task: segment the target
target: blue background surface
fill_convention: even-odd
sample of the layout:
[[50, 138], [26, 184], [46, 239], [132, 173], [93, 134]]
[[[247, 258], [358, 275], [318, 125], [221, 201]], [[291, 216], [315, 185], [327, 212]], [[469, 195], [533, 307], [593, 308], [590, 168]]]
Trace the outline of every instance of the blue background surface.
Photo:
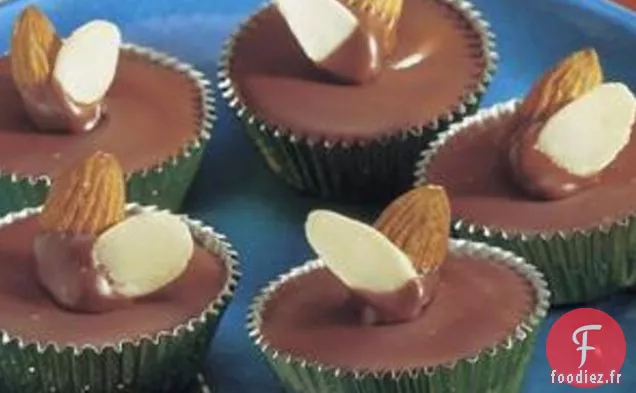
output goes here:
[[[209, 369], [213, 371], [220, 393], [277, 393], [281, 390], [249, 341], [244, 327], [245, 313], [251, 299], [264, 284], [293, 265], [301, 263], [312, 256], [303, 238], [302, 223], [307, 212], [312, 208], [325, 207], [341, 210], [360, 217], [370, 217], [378, 211], [379, 206], [344, 206], [297, 195], [269, 173], [251, 143], [238, 127], [217, 95], [220, 116], [200, 171], [186, 203], [186, 211], [227, 234], [239, 252], [244, 274], [236, 297], [222, 322], [211, 352]], [[602, 0], [474, 0], [491, 24], [498, 38], [498, 48], [502, 59], [499, 70], [484, 101], [487, 105], [522, 94], [544, 69], [574, 49], [591, 45], [597, 48], [609, 79], [620, 79], [636, 90], [636, 15]], [[119, 24], [127, 40], [169, 52], [195, 65], [215, 81], [217, 57], [222, 43], [241, 20], [259, 5], [260, 0], [93, 0], [89, 1], [49, 0], [32, 1], [48, 12], [62, 33], [67, 33], [74, 27], [92, 18], [107, 18]], [[595, 391], [607, 393], [636, 393], [636, 295], [624, 294], [591, 306], [602, 309], [618, 320], [626, 335], [628, 348], [620, 385], [598, 387]], [[526, 380], [523, 393], [557, 392], [563, 393], [579, 391], [574, 388], [550, 384], [550, 371], [545, 355], [545, 337], [550, 326], [564, 310], [553, 312], [543, 327]], [[27, 2], [20, 0], [11, 0], [0, 7], [0, 50], [7, 50], [13, 18]]]

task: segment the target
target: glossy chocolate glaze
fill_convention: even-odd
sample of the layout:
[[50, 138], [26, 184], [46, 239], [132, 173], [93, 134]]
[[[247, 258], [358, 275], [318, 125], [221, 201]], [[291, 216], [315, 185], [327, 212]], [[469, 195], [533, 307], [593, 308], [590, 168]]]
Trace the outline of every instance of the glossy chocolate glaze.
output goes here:
[[513, 116], [509, 114], [496, 118], [492, 118], [481, 124], [475, 125], [449, 139], [436, 155], [428, 167], [426, 174], [427, 181], [444, 186], [450, 198], [454, 218], [461, 218], [473, 223], [506, 230], [513, 233], [581, 229], [596, 227], [603, 224], [608, 225], [636, 210], [636, 140], [633, 132], [630, 142], [619, 154], [616, 159], [602, 174], [599, 185], [582, 191], [567, 198], [556, 200], [545, 200], [534, 197], [516, 183], [509, 165], [507, 142], [515, 128]]
[[369, 82], [375, 78], [385, 66], [390, 66], [388, 58], [395, 48], [396, 42], [396, 31], [387, 21], [383, 21], [379, 16], [371, 12], [358, 10], [353, 7], [347, 7], [357, 16], [358, 26], [342, 44], [341, 46], [325, 59], [316, 65], [328, 71], [338, 80], [344, 83], [360, 84]]
[[39, 131], [43, 132], [72, 133], [84, 133], [92, 130], [98, 125], [105, 113], [105, 106], [101, 100], [89, 105], [76, 103], [64, 91], [56, 80], [52, 79], [49, 83], [20, 91], [25, 111]]
[[358, 26], [342, 44], [342, 45], [326, 58], [315, 65], [327, 71], [337, 80], [343, 83], [360, 84], [367, 83], [377, 76], [381, 70], [383, 65], [385, 54], [381, 42], [381, 37], [372, 29], [365, 29], [364, 27]]
[[[422, 126], [454, 108], [466, 93], [476, 88], [480, 82], [480, 76], [486, 65], [479, 35], [459, 11], [438, 0], [405, 0], [401, 17], [397, 25], [397, 43], [390, 60], [393, 66], [384, 68], [372, 82], [359, 85], [345, 85], [336, 83], [304, 56], [282, 17], [275, 8], [270, 6], [256, 16], [251, 26], [243, 31], [236, 42], [230, 66], [230, 74], [238, 89], [237, 93], [255, 114], [272, 124], [299, 134], [335, 140], [367, 140], [390, 134], [410, 126]], [[412, 66], [397, 70], [393, 67], [407, 58]]]
[[131, 53], [122, 52], [114, 82], [104, 101], [108, 112], [95, 130], [81, 134], [57, 134], [40, 131], [28, 116], [10, 75], [10, 63], [7, 57], [0, 58], [0, 159], [0, 170], [26, 175], [54, 175], [59, 169], [67, 166], [98, 150], [106, 151], [115, 155], [127, 173], [148, 168], [160, 163], [168, 157], [179, 153], [185, 144], [196, 137], [200, 124], [201, 101], [197, 88], [184, 76], [170, 69], [153, 64], [147, 59]]
[[265, 306], [261, 328], [265, 340], [273, 349], [312, 361], [349, 370], [386, 371], [439, 365], [472, 355], [506, 338], [523, 319], [530, 315], [534, 306], [534, 293], [531, 283], [503, 264], [460, 258], [447, 260], [440, 270], [439, 285], [435, 296], [420, 317], [405, 323], [373, 326], [361, 324], [347, 289], [325, 267], [291, 280], [281, 286]]
[[49, 232], [50, 233], [41, 233], [35, 237], [33, 248], [37, 276], [40, 283], [60, 306], [75, 312], [104, 312], [132, 305], [132, 299], [128, 299], [113, 291], [105, 293], [104, 289], [112, 287], [108, 280], [108, 272], [96, 270], [93, 260], [92, 250], [96, 239], [91, 235], [80, 235]]
[[197, 246], [186, 272], [177, 280], [149, 297], [136, 300], [132, 306], [98, 314], [86, 314], [71, 312], [59, 307], [39, 284], [35, 270], [35, 259], [33, 253], [33, 242], [39, 227], [36, 217], [31, 217], [0, 228], [0, 311], [0, 329], [29, 341], [52, 342], [63, 345], [68, 344], [81, 345], [90, 344], [98, 346], [113, 344], [121, 340], [132, 340], [145, 336], [151, 336], [161, 331], [169, 330], [200, 314], [222, 289], [228, 273], [220, 259]]
[[401, 287], [394, 291], [384, 293], [358, 290], [352, 291], [354, 301], [357, 301], [362, 323], [369, 324], [381, 324], [400, 323], [417, 318], [434, 297], [439, 280], [439, 274], [435, 273], [423, 275], [409, 281]]

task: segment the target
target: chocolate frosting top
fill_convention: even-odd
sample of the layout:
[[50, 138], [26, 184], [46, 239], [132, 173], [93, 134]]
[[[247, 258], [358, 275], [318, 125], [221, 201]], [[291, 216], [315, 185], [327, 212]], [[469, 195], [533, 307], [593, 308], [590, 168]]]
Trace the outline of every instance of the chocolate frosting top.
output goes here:
[[48, 294], [38, 283], [33, 252], [33, 241], [39, 230], [37, 217], [33, 216], [0, 228], [0, 311], [0, 328], [25, 340], [44, 343], [53, 342], [59, 345], [94, 345], [98, 347], [116, 343], [121, 340], [134, 340], [144, 336], [150, 337], [162, 331], [169, 331], [202, 313], [223, 289], [228, 273], [222, 260], [197, 245], [188, 267], [184, 274], [174, 282], [148, 297], [138, 300], [131, 306], [100, 314], [84, 314], [67, 311], [56, 305]]
[[405, 0], [401, 17], [397, 25], [397, 45], [391, 56], [392, 63], [407, 59], [414, 61], [415, 65], [402, 69], [384, 68], [373, 81], [360, 85], [339, 84], [314, 65], [303, 53], [279, 12], [272, 6], [258, 13], [240, 33], [236, 40], [230, 62], [230, 75], [237, 88], [237, 94], [255, 114], [269, 123], [302, 135], [333, 140], [353, 139], [358, 140], [375, 139], [407, 127], [425, 125], [454, 109], [466, 96], [480, 85], [486, 62], [479, 33], [472, 26], [466, 17], [451, 5], [437, 0]]
[[545, 200], [535, 198], [518, 186], [512, 175], [508, 159], [508, 143], [511, 133], [515, 132], [513, 115], [509, 112], [499, 115], [493, 115], [482, 123], [476, 123], [447, 140], [434, 156], [426, 169], [427, 182], [444, 186], [449, 196], [454, 218], [460, 218], [472, 223], [515, 232], [533, 233], [539, 231], [553, 232], [560, 230], [585, 229], [612, 224], [618, 219], [636, 211], [636, 140], [633, 133], [629, 143], [618, 155], [614, 162], [604, 170], [597, 186], [583, 190], [565, 199]]
[[261, 331], [265, 341], [273, 349], [325, 365], [360, 371], [380, 371], [402, 370], [440, 365], [473, 355], [502, 341], [514, 331], [515, 327], [532, 313], [535, 304], [533, 284], [504, 264], [461, 257], [449, 259], [442, 265], [436, 295], [418, 318], [403, 323], [386, 325], [365, 325], [360, 323], [356, 302], [352, 302], [349, 290], [324, 267], [289, 280], [280, 287], [266, 303], [262, 316]]
[[106, 151], [115, 155], [127, 173], [152, 167], [179, 153], [186, 144], [196, 138], [201, 125], [202, 109], [199, 89], [186, 76], [171, 69], [154, 64], [144, 56], [122, 51], [114, 83], [104, 100], [108, 113], [97, 128], [85, 134], [56, 134], [38, 130], [27, 115], [20, 97], [11, 78], [9, 58], [0, 58], [0, 159], [0, 169], [24, 175], [55, 175], [56, 171], [73, 163], [98, 150]]

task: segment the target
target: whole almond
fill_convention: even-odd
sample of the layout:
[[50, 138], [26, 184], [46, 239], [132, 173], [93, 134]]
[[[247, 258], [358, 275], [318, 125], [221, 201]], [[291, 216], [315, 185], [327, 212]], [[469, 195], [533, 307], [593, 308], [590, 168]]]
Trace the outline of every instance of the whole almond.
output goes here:
[[49, 82], [51, 75], [55, 57], [61, 45], [61, 41], [55, 32], [53, 25], [43, 12], [37, 6], [29, 6], [22, 11], [15, 24], [13, 30], [10, 55], [12, 76], [19, 89], [41, 85]]
[[77, 165], [70, 168], [54, 180], [40, 217], [40, 225], [44, 231], [63, 232], [67, 233], [97, 235], [123, 219], [125, 206], [125, 184], [122, 169], [113, 155], [97, 152]]
[[418, 271], [424, 272], [437, 269], [443, 262], [447, 255], [450, 226], [450, 204], [446, 193], [443, 187], [434, 185], [427, 185], [418, 187], [404, 194], [395, 200], [384, 210], [373, 225], [407, 254]]
[[569, 103], [603, 82], [603, 73], [596, 50], [588, 48], [571, 54], [545, 73], [532, 88], [519, 108], [519, 117], [521, 121], [532, 122], [539, 120], [545, 120]]

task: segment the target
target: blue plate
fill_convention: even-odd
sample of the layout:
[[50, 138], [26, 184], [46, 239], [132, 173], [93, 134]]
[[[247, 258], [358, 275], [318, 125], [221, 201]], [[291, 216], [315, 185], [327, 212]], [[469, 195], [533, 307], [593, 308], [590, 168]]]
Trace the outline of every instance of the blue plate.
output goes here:
[[[252, 144], [240, 130], [219, 97], [220, 118], [200, 172], [187, 201], [187, 212], [202, 219], [228, 235], [240, 253], [244, 274], [236, 299], [225, 316], [212, 349], [209, 366], [213, 372], [220, 393], [277, 393], [281, 390], [249, 341], [244, 328], [246, 308], [258, 289], [278, 274], [312, 256], [303, 238], [302, 223], [309, 209], [320, 207], [340, 209], [362, 217], [369, 217], [377, 211], [377, 206], [337, 206], [320, 200], [298, 196], [268, 172]], [[621, 8], [601, 0], [475, 0], [497, 34], [502, 63], [484, 103], [488, 105], [523, 93], [534, 79], [548, 66], [574, 49], [591, 45], [598, 49], [609, 78], [624, 81], [636, 90], [636, 16]], [[138, 0], [132, 1], [110, 0], [75, 1], [67, 0], [29, 1], [39, 5], [50, 14], [62, 33], [66, 33], [79, 24], [93, 18], [109, 18], [120, 25], [127, 40], [165, 50], [190, 62], [214, 78], [219, 49], [235, 25], [259, 5], [259, 0]], [[620, 385], [598, 387], [597, 392], [630, 393], [636, 392], [636, 302], [626, 294], [592, 306], [603, 309], [618, 320], [626, 334], [628, 348]], [[574, 392], [578, 389], [550, 384], [550, 371], [545, 354], [545, 336], [550, 326], [563, 311], [552, 313], [544, 327], [527, 375], [524, 393]], [[7, 50], [13, 19], [27, 1], [11, 0], [0, 6], [0, 49]]]

